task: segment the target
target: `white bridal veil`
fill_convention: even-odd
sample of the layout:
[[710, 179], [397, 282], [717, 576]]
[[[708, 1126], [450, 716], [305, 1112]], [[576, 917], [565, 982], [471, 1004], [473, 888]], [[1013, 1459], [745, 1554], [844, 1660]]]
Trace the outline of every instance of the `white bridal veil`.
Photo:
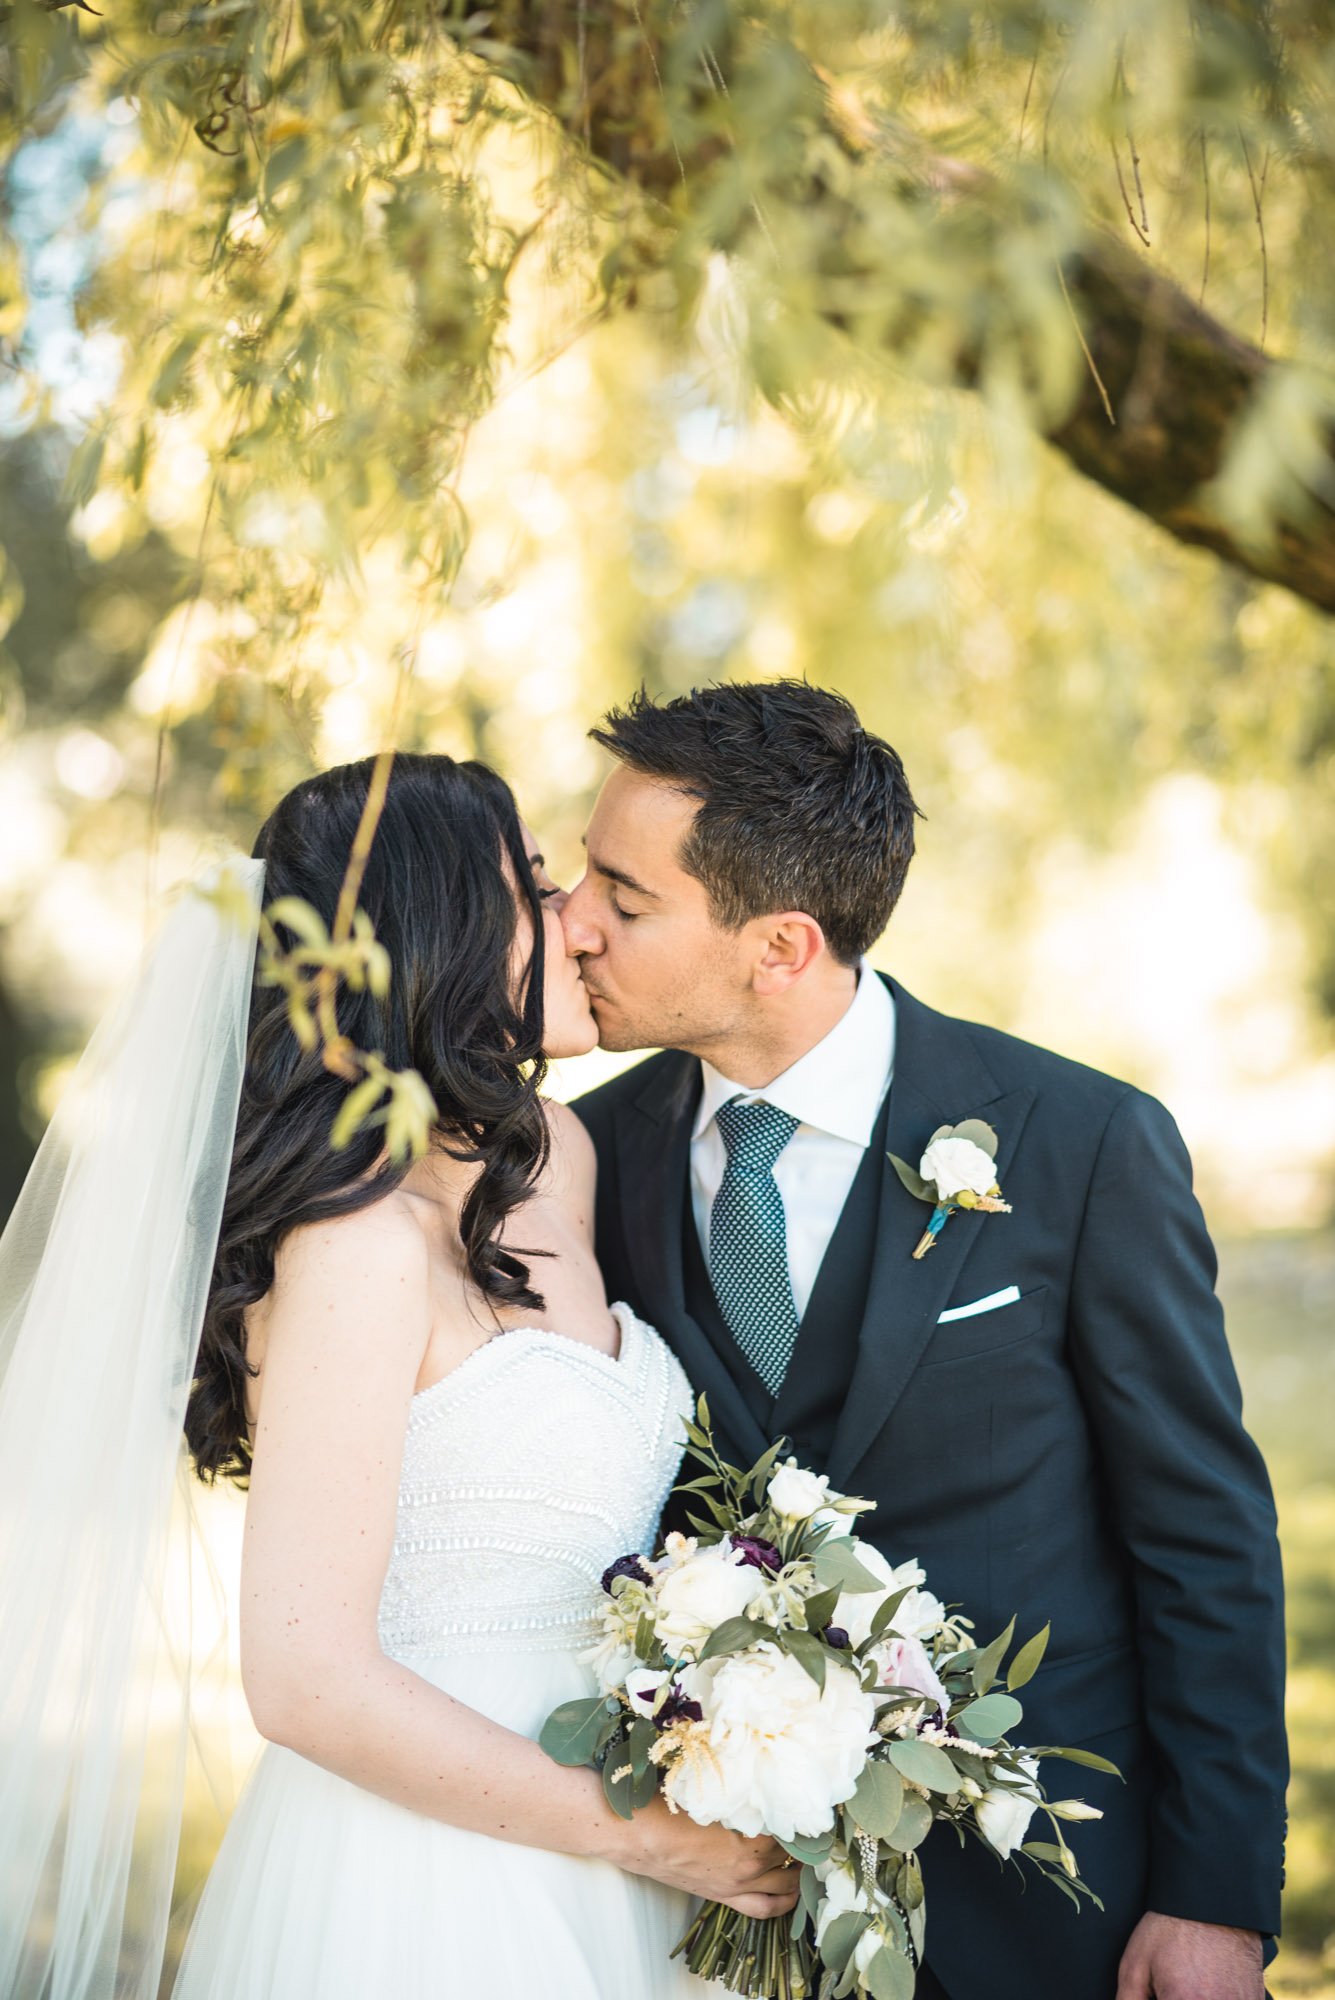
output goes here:
[[[179, 1829], [188, 1675], [174, 1654], [163, 1594], [180, 1440], [224, 1199], [240, 1092], [262, 864], [239, 859], [226, 863], [231, 893], [184, 895], [163, 926], [136, 982], [100, 1025], [48, 1132], [0, 1244], [0, 2000], [156, 2000]], [[165, 1772], [148, 1751], [169, 1744]], [[229, 888], [219, 870], [201, 888]]]

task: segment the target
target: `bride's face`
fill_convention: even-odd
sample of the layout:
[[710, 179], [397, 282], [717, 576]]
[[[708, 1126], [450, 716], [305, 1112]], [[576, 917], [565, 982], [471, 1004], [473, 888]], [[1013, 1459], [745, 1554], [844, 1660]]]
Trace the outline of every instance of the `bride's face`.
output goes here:
[[[598, 1031], [576, 958], [568, 955], [560, 917], [567, 895], [550, 877], [533, 834], [525, 824], [522, 829], [525, 847], [543, 903], [544, 945], [544, 1051], [553, 1060], [586, 1054], [598, 1045]], [[527, 967], [533, 948], [532, 920], [527, 904], [517, 899], [516, 968]]]

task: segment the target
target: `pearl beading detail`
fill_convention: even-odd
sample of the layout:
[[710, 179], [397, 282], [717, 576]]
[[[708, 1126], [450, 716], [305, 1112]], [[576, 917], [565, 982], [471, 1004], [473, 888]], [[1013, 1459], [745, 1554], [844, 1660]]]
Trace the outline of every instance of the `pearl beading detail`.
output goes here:
[[621, 1553], [650, 1547], [684, 1447], [681, 1420], [694, 1403], [686, 1376], [659, 1336], [622, 1305], [616, 1307], [622, 1342], [617, 1358], [550, 1329], [522, 1328], [499, 1334], [412, 1402], [401, 1475], [396, 1534], [378, 1613], [381, 1644], [395, 1658], [511, 1650], [568, 1650], [597, 1638], [601, 1574]]

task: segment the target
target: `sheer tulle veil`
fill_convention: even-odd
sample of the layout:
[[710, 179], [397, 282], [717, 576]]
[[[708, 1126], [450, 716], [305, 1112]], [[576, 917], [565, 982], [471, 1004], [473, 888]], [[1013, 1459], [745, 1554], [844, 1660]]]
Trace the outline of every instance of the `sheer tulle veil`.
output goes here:
[[[99, 1026], [46, 1136], [0, 1245], [0, 2000], [156, 2000], [178, 1836], [188, 1703], [188, 1665], [176, 1651], [164, 1601], [168, 1534], [183, 1456], [182, 1424], [216, 1246], [239, 1102], [263, 865], [235, 857], [180, 898], [163, 924], [135, 983]], [[126, 1946], [128, 1897], [134, 1944]]]

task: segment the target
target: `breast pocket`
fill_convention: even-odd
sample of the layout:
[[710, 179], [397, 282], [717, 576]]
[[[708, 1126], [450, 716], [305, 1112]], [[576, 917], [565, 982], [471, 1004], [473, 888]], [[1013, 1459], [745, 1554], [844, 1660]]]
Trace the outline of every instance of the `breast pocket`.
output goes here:
[[982, 1313], [937, 1325], [919, 1366], [934, 1366], [982, 1355], [1000, 1352], [1030, 1338], [1042, 1329], [1048, 1304], [1049, 1287], [1043, 1286], [1021, 1296], [1018, 1300]]

